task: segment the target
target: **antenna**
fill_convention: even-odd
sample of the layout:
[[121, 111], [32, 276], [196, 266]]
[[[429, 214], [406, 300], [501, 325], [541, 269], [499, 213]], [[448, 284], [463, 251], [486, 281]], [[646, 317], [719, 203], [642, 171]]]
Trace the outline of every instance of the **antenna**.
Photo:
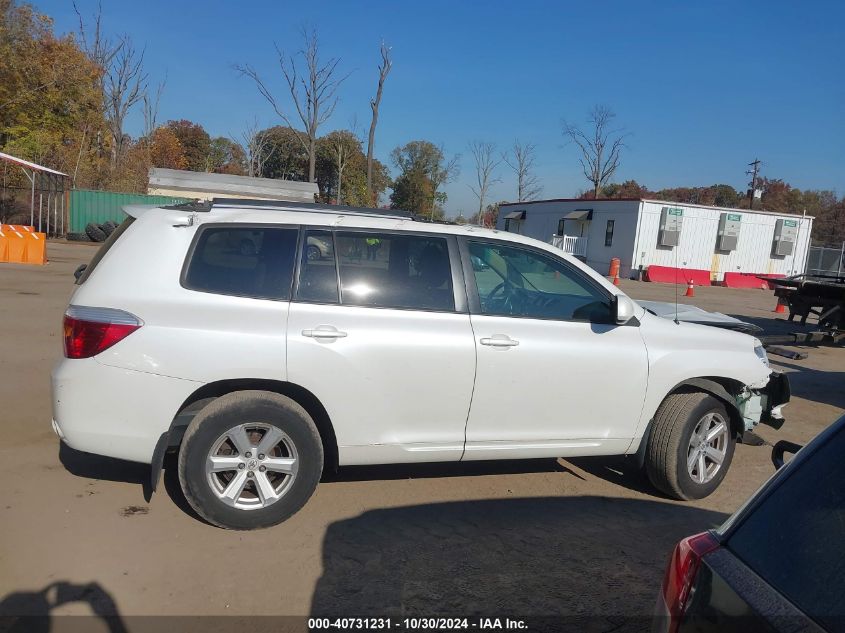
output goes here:
[[679, 245], [675, 245], [673, 248], [675, 257], [675, 265], [676, 277], [674, 286], [675, 288], [675, 316], [674, 321], [677, 326], [679, 324], [678, 313], [678, 291], [677, 276], [679, 268], [678, 265], [678, 251]]

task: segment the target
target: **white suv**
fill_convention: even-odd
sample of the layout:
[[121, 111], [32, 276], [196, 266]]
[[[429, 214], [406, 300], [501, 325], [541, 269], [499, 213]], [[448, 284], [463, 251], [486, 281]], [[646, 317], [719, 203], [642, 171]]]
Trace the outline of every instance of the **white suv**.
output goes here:
[[130, 217], [111, 236], [81, 275], [64, 320], [65, 357], [53, 370], [54, 430], [74, 449], [150, 464], [155, 488], [166, 451], [178, 451], [178, 472], [186, 498], [199, 514], [213, 524], [238, 530], [269, 526], [285, 520], [305, 504], [326, 469], [347, 465], [631, 454], [657, 488], [674, 498], [693, 499], [709, 495], [726, 476], [738, 438], [761, 421], [781, 426], [780, 406], [790, 398], [786, 377], [771, 371], [760, 342], [750, 336], [705, 326], [674, 322], [652, 315], [595, 272], [549, 245], [517, 235], [474, 227], [423, 222], [399, 213], [305, 204], [226, 200], [203, 206], [125, 208]]

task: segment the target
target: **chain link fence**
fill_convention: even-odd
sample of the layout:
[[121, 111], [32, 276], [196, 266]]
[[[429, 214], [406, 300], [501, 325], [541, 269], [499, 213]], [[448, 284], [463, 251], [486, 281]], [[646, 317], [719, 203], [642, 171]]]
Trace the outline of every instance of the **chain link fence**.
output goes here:
[[806, 273], [812, 275], [825, 275], [842, 276], [845, 272], [845, 242], [842, 247], [838, 248], [824, 247], [810, 247], [808, 255]]

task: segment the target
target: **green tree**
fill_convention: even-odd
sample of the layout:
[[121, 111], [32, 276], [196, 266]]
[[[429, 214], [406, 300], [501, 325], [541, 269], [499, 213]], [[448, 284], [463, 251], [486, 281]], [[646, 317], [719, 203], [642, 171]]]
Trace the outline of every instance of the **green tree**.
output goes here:
[[422, 216], [438, 219], [444, 217], [443, 206], [447, 199], [446, 193], [439, 188], [456, 177], [458, 173], [458, 155], [447, 161], [442, 148], [428, 141], [421, 140], [410, 142], [403, 146], [395, 148], [391, 154], [391, 160], [400, 171], [399, 176], [395, 179], [390, 199], [392, 208], [407, 210]]
[[303, 144], [307, 142], [302, 133], [290, 127], [282, 126], [274, 126], [258, 133], [261, 138], [267, 156], [262, 166], [261, 177], [301, 181], [307, 180], [308, 168], [308, 156]]
[[217, 137], [211, 140], [209, 148], [209, 153], [207, 157], [205, 171], [210, 172], [237, 175], [244, 175], [246, 172], [246, 155], [242, 147], [226, 137]]

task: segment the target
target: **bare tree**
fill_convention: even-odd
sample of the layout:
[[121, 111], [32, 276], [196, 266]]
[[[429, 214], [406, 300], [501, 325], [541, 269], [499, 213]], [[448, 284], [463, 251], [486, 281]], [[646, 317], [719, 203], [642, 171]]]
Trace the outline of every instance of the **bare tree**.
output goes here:
[[493, 176], [493, 172], [502, 160], [495, 158], [496, 149], [496, 145], [493, 143], [478, 141], [472, 141], [469, 145], [469, 149], [474, 158], [476, 170], [476, 186], [468, 185], [479, 200], [479, 206], [478, 213], [480, 217], [484, 210], [484, 203], [490, 188], [495, 183], [500, 182], [499, 178]]
[[580, 162], [585, 177], [594, 185], [594, 197], [598, 198], [599, 189], [608, 182], [618, 168], [621, 150], [625, 145], [624, 140], [626, 136], [621, 128], [610, 129], [616, 114], [606, 106], [596, 105], [591, 110], [588, 119], [590, 128], [585, 131], [578, 126], [563, 121], [563, 134], [579, 147], [581, 154]]
[[143, 70], [144, 50], [136, 50], [129, 36], [124, 36], [118, 49], [105, 73], [104, 82], [105, 115], [112, 138], [112, 168], [117, 166], [123, 154], [124, 140], [123, 126], [128, 111], [141, 100], [146, 92], [147, 75]]
[[129, 110], [143, 98], [146, 93], [147, 76], [143, 70], [144, 49], [138, 51], [134, 46], [130, 37], [125, 35], [117, 40], [113, 40], [105, 36], [102, 29], [102, 8], [99, 2], [91, 28], [87, 28], [81, 13], [74, 1], [73, 6], [79, 22], [79, 34], [82, 47], [86, 54], [103, 71], [96, 81], [103, 94], [104, 104], [104, 113], [112, 139], [111, 162], [112, 168], [116, 167], [122, 155], [124, 142], [123, 124]]
[[534, 171], [534, 161], [535, 145], [529, 143], [523, 144], [520, 140], [515, 140], [510, 155], [503, 154], [502, 159], [515, 174], [517, 178], [518, 202], [528, 201], [536, 199], [543, 190]]
[[154, 97], [146, 90], [142, 97], [143, 104], [144, 126], [144, 135], [148, 141], [155, 130], [157, 126], [157, 122], [158, 112], [161, 96], [166, 85], [167, 78], [166, 75], [164, 80], [157, 85]]
[[[455, 180], [458, 176], [460, 172], [460, 155], [457, 154], [447, 161], [432, 165], [431, 171], [428, 175], [432, 185], [432, 193], [433, 195], [431, 213], [431, 219], [434, 219], [436, 203], [439, 201], [445, 201], [445, 194], [439, 194], [440, 187]], [[445, 161], [445, 151], [442, 144], [438, 149], [444, 161]]]
[[[298, 117], [304, 127], [306, 139], [302, 142], [309, 158], [309, 182], [316, 182], [316, 143], [319, 126], [326, 122], [331, 116], [338, 102], [337, 89], [350, 74], [337, 78], [336, 73], [340, 58], [331, 58], [324, 62], [320, 61], [318, 36], [315, 30], [308, 31], [303, 28], [301, 32], [304, 42], [304, 47], [294, 55], [288, 56], [275, 45], [280, 68], [286, 83]], [[291, 119], [264, 83], [255, 69], [249, 65], [235, 65], [236, 70], [254, 81], [260, 93], [270, 104], [276, 113], [289, 127], [293, 128]]]
[[253, 123], [248, 125], [242, 133], [239, 140], [233, 138], [234, 142], [241, 146], [246, 157], [247, 169], [247, 175], [250, 177], [262, 177], [265, 165], [267, 161], [272, 156], [274, 149], [270, 143], [269, 135], [262, 133], [256, 118]]
[[373, 165], [373, 158], [375, 138], [375, 133], [383, 91], [384, 84], [389, 73], [392, 67], [392, 61], [390, 57], [391, 48], [382, 42], [380, 52], [382, 61], [378, 68], [379, 72], [379, 76], [378, 85], [375, 98], [370, 100], [370, 104], [372, 115], [368, 138], [367, 151], [367, 194], [371, 204], [375, 204], [373, 193], [372, 183]]

